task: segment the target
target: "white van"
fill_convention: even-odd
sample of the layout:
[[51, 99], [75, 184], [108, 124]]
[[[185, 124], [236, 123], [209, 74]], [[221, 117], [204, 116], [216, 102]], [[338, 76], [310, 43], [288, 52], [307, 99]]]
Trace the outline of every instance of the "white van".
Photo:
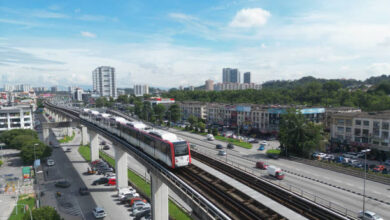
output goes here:
[[215, 140], [214, 136], [211, 134], [207, 134], [207, 140], [211, 141]]

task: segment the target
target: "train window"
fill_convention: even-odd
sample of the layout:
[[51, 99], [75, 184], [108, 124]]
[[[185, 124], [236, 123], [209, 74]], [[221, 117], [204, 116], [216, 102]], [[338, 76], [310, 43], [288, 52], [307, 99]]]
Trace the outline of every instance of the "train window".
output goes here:
[[165, 151], [169, 159], [170, 161], [171, 159], [171, 153], [170, 144], [166, 143], [165, 143], [163, 145], [165, 149]]
[[181, 141], [183, 142], [178, 142], [174, 143], [174, 146], [175, 156], [180, 156], [187, 155], [189, 154], [188, 149], [188, 145], [186, 141]]

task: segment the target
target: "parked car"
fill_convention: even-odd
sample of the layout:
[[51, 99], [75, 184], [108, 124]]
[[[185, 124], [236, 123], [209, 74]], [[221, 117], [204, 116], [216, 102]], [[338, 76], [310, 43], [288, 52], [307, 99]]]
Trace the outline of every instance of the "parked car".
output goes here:
[[142, 202], [147, 203], [147, 200], [144, 199], [140, 197], [134, 197], [136, 198], [132, 198], [129, 202], [129, 206], [132, 207], [134, 203], [134, 202], [139, 201], [144, 201]]
[[98, 159], [93, 161], [92, 160], [91, 164], [94, 165], [102, 162], [105, 162], [100, 159]]
[[147, 210], [145, 211], [140, 213], [136, 216], [134, 216], [133, 220], [149, 220], [153, 219], [151, 217], [151, 213], [150, 209], [148, 212]]
[[219, 150], [218, 153], [219, 156], [226, 156], [226, 151], [222, 150]]
[[112, 186], [116, 185], [116, 178], [109, 178], [107, 185], [111, 185]]
[[130, 205], [130, 210], [134, 210], [144, 206], [148, 203], [141, 200], [136, 200], [136, 202], [135, 200], [131, 206]]
[[67, 147], [69, 148], [66, 148], [65, 152], [71, 152], [71, 148]]
[[384, 170], [385, 168], [385, 166], [383, 165], [377, 165], [373, 168], [373, 172], [380, 172]]
[[151, 205], [148, 203], [146, 204], [142, 207], [135, 209], [132, 210], [132, 214], [130, 215], [135, 216], [136, 216], [140, 214], [141, 213], [145, 212], [146, 211], [150, 211], [151, 209]]
[[267, 145], [267, 141], [262, 141], [261, 144], [265, 146]]
[[384, 164], [390, 166], [390, 160], [387, 160], [383, 163], [386, 163]]
[[232, 143], [228, 143], [227, 148], [228, 149], [234, 149], [234, 145]]
[[261, 144], [258, 149], [258, 150], [263, 151], [265, 149], [265, 145]]
[[275, 177], [277, 179], [282, 180], [284, 178], [284, 174], [281, 169], [282, 168], [280, 168], [273, 166], [268, 166], [267, 169], [267, 173], [271, 176]]
[[49, 166], [54, 166], [55, 165], [55, 161], [52, 159], [47, 159], [46, 163], [48, 167]]
[[362, 211], [358, 213], [358, 218], [365, 220], [383, 220], [383, 218], [379, 216], [375, 213], [370, 211], [366, 211], [364, 212]]
[[92, 211], [93, 214], [95, 218], [104, 218], [107, 214], [103, 208], [101, 207], [95, 207]]
[[131, 201], [131, 199], [141, 196], [137, 193], [127, 193], [129, 194], [125, 194], [123, 198], [119, 200], [122, 202], [126, 202]]
[[131, 187], [129, 188], [122, 188], [122, 190], [118, 191], [118, 195], [119, 199], [120, 199], [124, 198], [126, 194], [132, 194], [136, 193], [136, 190]]
[[109, 150], [111, 148], [107, 145], [104, 145], [103, 150]]
[[100, 145], [106, 145], [107, 144], [106, 141], [102, 141], [101, 140]]
[[82, 195], [89, 195], [90, 193], [88, 188], [86, 187], [80, 187], [79, 190], [79, 194]]
[[253, 138], [249, 138], [248, 141], [250, 143], [259, 143], [259, 141], [258, 140]]
[[113, 168], [107, 167], [102, 168], [98, 169], [98, 174], [102, 174], [111, 173], [114, 171]]
[[223, 149], [223, 146], [221, 144], [217, 144], [216, 147], [216, 149]]
[[257, 163], [256, 161], [256, 168], [257, 168], [265, 170], [267, 169], [268, 165], [267, 163], [262, 161], [258, 161]]
[[107, 177], [104, 177], [100, 178], [92, 182], [92, 185], [96, 185], [107, 184], [109, 180]]
[[55, 183], [55, 186], [58, 187], [63, 188], [67, 188], [71, 185], [70, 182], [69, 182], [66, 180], [61, 180], [63, 181], [59, 181]]

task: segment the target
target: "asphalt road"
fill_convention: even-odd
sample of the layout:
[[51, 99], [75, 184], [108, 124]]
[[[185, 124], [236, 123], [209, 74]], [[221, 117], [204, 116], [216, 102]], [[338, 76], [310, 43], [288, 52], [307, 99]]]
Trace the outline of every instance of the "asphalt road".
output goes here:
[[[345, 189], [357, 192], [363, 192], [363, 179], [307, 165], [283, 159], [275, 160], [266, 159], [264, 152], [259, 152], [256, 148], [252, 149], [245, 149], [236, 146], [234, 150], [227, 150], [227, 159], [237, 164], [262, 176], [267, 177], [266, 173], [255, 168], [255, 162], [259, 160], [266, 160], [269, 164], [313, 178], [318, 179], [333, 185], [339, 186]], [[331, 202], [334, 207], [349, 209], [353, 213], [357, 213], [362, 210], [363, 202], [362, 196], [305, 178], [290, 174], [286, 174], [286, 177], [281, 184], [290, 184], [296, 192], [299, 188], [315, 197], [319, 202], [321, 198]], [[217, 156], [216, 144], [221, 144], [226, 147], [226, 143], [219, 141], [207, 141], [206, 137], [190, 133], [170, 129], [183, 138], [195, 144], [204, 152], [209, 155], [226, 159], [226, 157]], [[384, 201], [390, 202], [390, 186], [370, 181], [366, 181], [366, 194]], [[390, 219], [390, 206], [380, 202], [366, 198], [366, 209], [377, 213], [385, 219]], [[269, 142], [269, 147], [277, 147], [279, 143], [273, 142]], [[268, 178], [278, 184], [278, 181]]]

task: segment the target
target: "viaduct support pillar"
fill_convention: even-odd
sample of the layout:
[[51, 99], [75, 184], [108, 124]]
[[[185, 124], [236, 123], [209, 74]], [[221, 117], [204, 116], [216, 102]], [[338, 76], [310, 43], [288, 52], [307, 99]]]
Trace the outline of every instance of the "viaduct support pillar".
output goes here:
[[71, 137], [73, 133], [73, 128], [71, 127], [67, 127], [67, 136]]
[[92, 131], [89, 132], [90, 138], [90, 145], [91, 161], [93, 161], [99, 159], [99, 147], [98, 134]]
[[115, 161], [116, 181], [117, 187], [118, 189], [120, 188], [127, 187], [128, 185], [127, 165], [127, 153], [121, 149], [113, 143], [113, 145], [115, 153]]
[[49, 145], [49, 130], [50, 129], [46, 128], [41, 129], [43, 130], [43, 140], [46, 145]]
[[88, 140], [88, 132], [87, 127], [83, 126], [81, 126], [81, 132], [82, 138], [81, 142], [82, 140], [81, 144], [83, 145], [87, 145], [89, 143]]
[[153, 220], [168, 220], [169, 216], [168, 207], [168, 187], [156, 176], [152, 173], [151, 174], [151, 190], [152, 208], [152, 212]]

